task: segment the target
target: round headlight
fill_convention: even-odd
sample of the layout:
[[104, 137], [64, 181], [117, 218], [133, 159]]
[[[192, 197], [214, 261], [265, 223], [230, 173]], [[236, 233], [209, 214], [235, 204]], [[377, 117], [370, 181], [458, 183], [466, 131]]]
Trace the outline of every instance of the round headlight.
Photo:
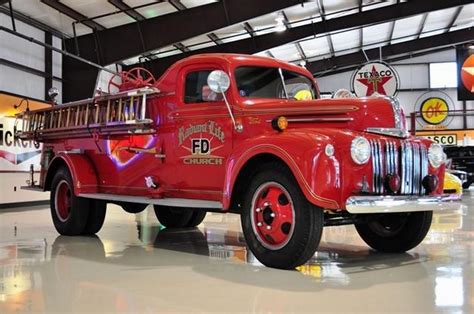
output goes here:
[[432, 144], [429, 149], [428, 152], [428, 158], [430, 163], [432, 167], [437, 168], [442, 165], [445, 161], [445, 156], [446, 156], [443, 151], [443, 147], [441, 145], [437, 144]]
[[352, 141], [351, 146], [351, 156], [354, 162], [360, 165], [367, 163], [369, 161], [371, 149], [369, 141], [366, 138], [362, 137], [357, 137]]

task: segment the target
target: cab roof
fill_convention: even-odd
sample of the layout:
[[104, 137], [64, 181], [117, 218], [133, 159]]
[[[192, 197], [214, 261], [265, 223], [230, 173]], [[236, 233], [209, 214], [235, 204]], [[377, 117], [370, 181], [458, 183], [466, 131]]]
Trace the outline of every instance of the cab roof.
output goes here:
[[232, 65], [238, 65], [243, 64], [256, 65], [270, 67], [280, 67], [290, 69], [294, 71], [311, 75], [306, 69], [296, 65], [283, 61], [274, 58], [251, 55], [242, 54], [220, 53], [210, 53], [206, 54], [200, 54], [191, 56], [183, 59], [177, 62], [176, 65], [184, 65], [189, 63], [206, 62], [219, 60]]

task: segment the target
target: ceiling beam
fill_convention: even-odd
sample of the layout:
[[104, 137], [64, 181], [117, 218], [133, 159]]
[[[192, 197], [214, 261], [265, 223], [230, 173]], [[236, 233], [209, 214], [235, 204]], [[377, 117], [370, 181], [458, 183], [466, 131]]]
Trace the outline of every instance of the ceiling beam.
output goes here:
[[461, 6], [457, 8], [447, 28], [446, 32], [450, 32], [449, 31], [454, 25], [460, 14], [464, 7], [465, 6]]
[[396, 22], [396, 20], [394, 20], [391, 25], [391, 28], [389, 34], [388, 43], [390, 44], [392, 41], [394, 33]]
[[[259, 0], [259, 5], [255, 6], [255, 0], [225, 0], [211, 3], [132, 23], [115, 27], [89, 34], [66, 40], [65, 45], [67, 51], [75, 51], [76, 38], [81, 53], [81, 57], [96, 63], [100, 61], [102, 65], [107, 65], [168, 46], [199, 35], [206, 34], [230, 25], [241, 23], [253, 18], [307, 2], [308, 0]], [[81, 99], [93, 95], [98, 72], [95, 68], [68, 58], [63, 58], [63, 72], [64, 77], [63, 90], [63, 99], [69, 101]], [[147, 51], [142, 48], [145, 42]], [[101, 56], [101, 60], [98, 60], [97, 54]], [[58, 2], [51, 0], [42, 0], [52, 2]], [[100, 54], [96, 53], [100, 49]]]
[[145, 17], [129, 6], [121, 0], [108, 0], [108, 2], [115, 6], [117, 8], [123, 11], [123, 12], [131, 17], [137, 21], [141, 21], [145, 20]]
[[[169, 3], [175, 8], [179, 11], [187, 9], [187, 7], [179, 0], [168, 0]], [[158, 1], [161, 2], [163, 1]]]
[[255, 31], [251, 25], [247, 22], [246, 22], [242, 24], [243, 27], [250, 36], [253, 37], [255, 36]]
[[288, 29], [292, 27], [290, 22], [285, 12], [282, 9], [281, 13], [283, 17], [283, 22], [286, 28]]
[[[363, 27], [360, 27], [359, 30], [359, 48], [362, 49], [363, 49]], [[359, 0], [359, 12], [360, 14], [363, 10], [363, 0]]]
[[206, 35], [208, 36], [207, 37], [211, 40], [217, 45], [219, 45], [223, 44], [222, 40], [214, 33], [210, 33]]
[[[407, 60], [407, 58], [413, 58], [430, 54], [446, 51], [453, 48], [449, 47], [438, 48], [431, 50], [419, 52], [415, 52], [399, 56], [394, 57], [390, 57], [384, 58], [384, 62], [385, 61], [389, 63], [393, 63], [398, 61]], [[359, 68], [361, 64], [351, 65], [346, 67], [342, 67], [334, 70], [330, 70], [319, 73], [314, 77], [319, 78], [345, 72], [352, 71]], [[326, 91], [321, 91], [324, 92]]]
[[181, 43], [177, 43], [173, 45], [174, 47], [178, 49], [184, 53], [188, 52], [191, 50], [183, 44]]
[[308, 60], [308, 59], [304, 51], [304, 50], [299, 42], [297, 42], [296, 41], [295, 46], [302, 60], [304, 60], [306, 63]]
[[404, 18], [423, 13], [464, 5], [471, 2], [470, 0], [432, 1], [428, 2], [421, 0], [414, 0], [407, 2], [401, 2], [397, 4], [390, 5], [375, 9], [356, 13], [306, 25], [291, 28], [281, 33], [271, 33], [240, 40], [223, 44], [223, 45], [194, 50], [184, 55], [176, 55], [157, 59], [147, 63], [156, 76], [163, 73], [170, 65], [186, 56], [202, 53], [223, 52], [251, 54], [266, 50], [305, 38], [336, 31], [391, 21]]
[[[381, 47], [383, 57], [387, 58], [421, 51], [437, 49], [448, 46], [454, 46], [472, 40], [473, 28], [469, 28], [452, 32], [421, 38]], [[357, 52], [311, 62], [307, 69], [314, 74], [360, 64], [366, 62], [366, 58], [362, 52]], [[379, 60], [379, 47], [364, 51], [371, 60]]]
[[[188, 8], [179, 0], [168, 0], [167, 2], [169, 3], [178, 11], [186, 10]], [[172, 46], [181, 51], [183, 53], [189, 52], [191, 50], [190, 49], [180, 42], [177, 43]], [[163, 0], [155, 0], [158, 2], [163, 2]], [[212, 41], [211, 37], [208, 36], [208, 39], [209, 37]]]
[[[13, 17], [17, 20], [22, 21], [22, 22], [39, 29], [43, 31], [49, 32], [53, 34], [53, 35], [62, 39], [65, 38], [69, 38], [69, 36], [54, 28], [28, 16], [13, 9]], [[4, 6], [0, 6], [0, 13], [2, 13], [9, 16], [10, 14], [9, 8], [8, 8]]]
[[[259, 0], [259, 6], [255, 6], [254, 0], [226, 0], [195, 7], [148, 19], [135, 23], [123, 25], [97, 32], [96, 36], [102, 47], [103, 66], [145, 53], [142, 49], [139, 31], [140, 29], [148, 50], [154, 50], [197, 36], [234, 24], [243, 22], [249, 19], [303, 3], [301, 0]], [[97, 61], [94, 52], [95, 46], [93, 33], [76, 37], [82, 56], [91, 61]], [[66, 40], [66, 47], [74, 48], [74, 39]], [[41, 0], [49, 2], [60, 3], [55, 0]], [[179, 2], [174, 1], [175, 6]]]
[[424, 27], [425, 26], [428, 15], [428, 13], [425, 13], [423, 16], [421, 21], [420, 24], [418, 31], [416, 35], [417, 35], [416, 39], [420, 38], [421, 35], [423, 31]]
[[105, 30], [106, 28], [100, 24], [96, 22], [92, 21], [86, 16], [78, 12], [66, 5], [62, 3], [58, 0], [39, 0], [43, 3], [55, 9], [61, 13], [71, 18], [76, 21], [78, 21], [92, 29], [100, 31]]
[[[320, 16], [323, 22], [327, 21], [326, 20], [326, 15], [324, 6], [322, 0], [318, 0], [316, 1], [320, 14]], [[332, 39], [330, 34], [328, 33], [326, 37], [329, 49], [332, 56], [336, 55], [335, 54], [335, 51]]]
[[296, 42], [295, 45], [297, 51], [298, 49], [298, 52], [301, 58], [301, 60], [305, 60], [303, 61], [308, 62], [308, 58], [305, 53], [303, 48], [299, 42]]
[[266, 55], [271, 58], [275, 58], [275, 57], [272, 52], [268, 50], [268, 51], [265, 52]]

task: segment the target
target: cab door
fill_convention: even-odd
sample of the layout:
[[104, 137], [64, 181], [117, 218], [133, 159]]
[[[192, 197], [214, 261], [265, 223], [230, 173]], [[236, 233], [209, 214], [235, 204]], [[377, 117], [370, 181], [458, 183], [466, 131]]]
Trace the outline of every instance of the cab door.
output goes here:
[[[222, 95], [212, 92], [207, 85], [207, 77], [214, 70], [225, 70], [216, 65], [208, 64], [204, 66], [187, 66], [182, 69], [179, 76], [180, 86], [177, 91], [177, 98], [178, 102], [175, 110], [170, 113], [174, 128], [172, 143], [174, 147], [173, 152], [173, 158], [176, 162], [177, 176], [179, 181], [171, 192], [176, 197], [195, 198], [213, 200], [221, 200], [225, 173], [225, 165], [232, 149], [233, 125]], [[232, 99], [228, 90], [226, 97], [232, 105]]]

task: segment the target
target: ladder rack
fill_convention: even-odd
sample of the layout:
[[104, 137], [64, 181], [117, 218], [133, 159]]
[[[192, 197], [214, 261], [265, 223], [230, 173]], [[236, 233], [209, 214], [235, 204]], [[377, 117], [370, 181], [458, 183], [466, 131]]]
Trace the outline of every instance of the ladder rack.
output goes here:
[[26, 111], [15, 116], [22, 127], [16, 133], [22, 139], [32, 139], [40, 142], [45, 140], [54, 139], [88, 137], [94, 134], [101, 136], [133, 134], [145, 134], [154, 133], [152, 126], [153, 120], [148, 118], [146, 114], [147, 97], [159, 94], [159, 89], [146, 87], [110, 95], [105, 95], [60, 105], [56, 105], [49, 108], [32, 111]]

